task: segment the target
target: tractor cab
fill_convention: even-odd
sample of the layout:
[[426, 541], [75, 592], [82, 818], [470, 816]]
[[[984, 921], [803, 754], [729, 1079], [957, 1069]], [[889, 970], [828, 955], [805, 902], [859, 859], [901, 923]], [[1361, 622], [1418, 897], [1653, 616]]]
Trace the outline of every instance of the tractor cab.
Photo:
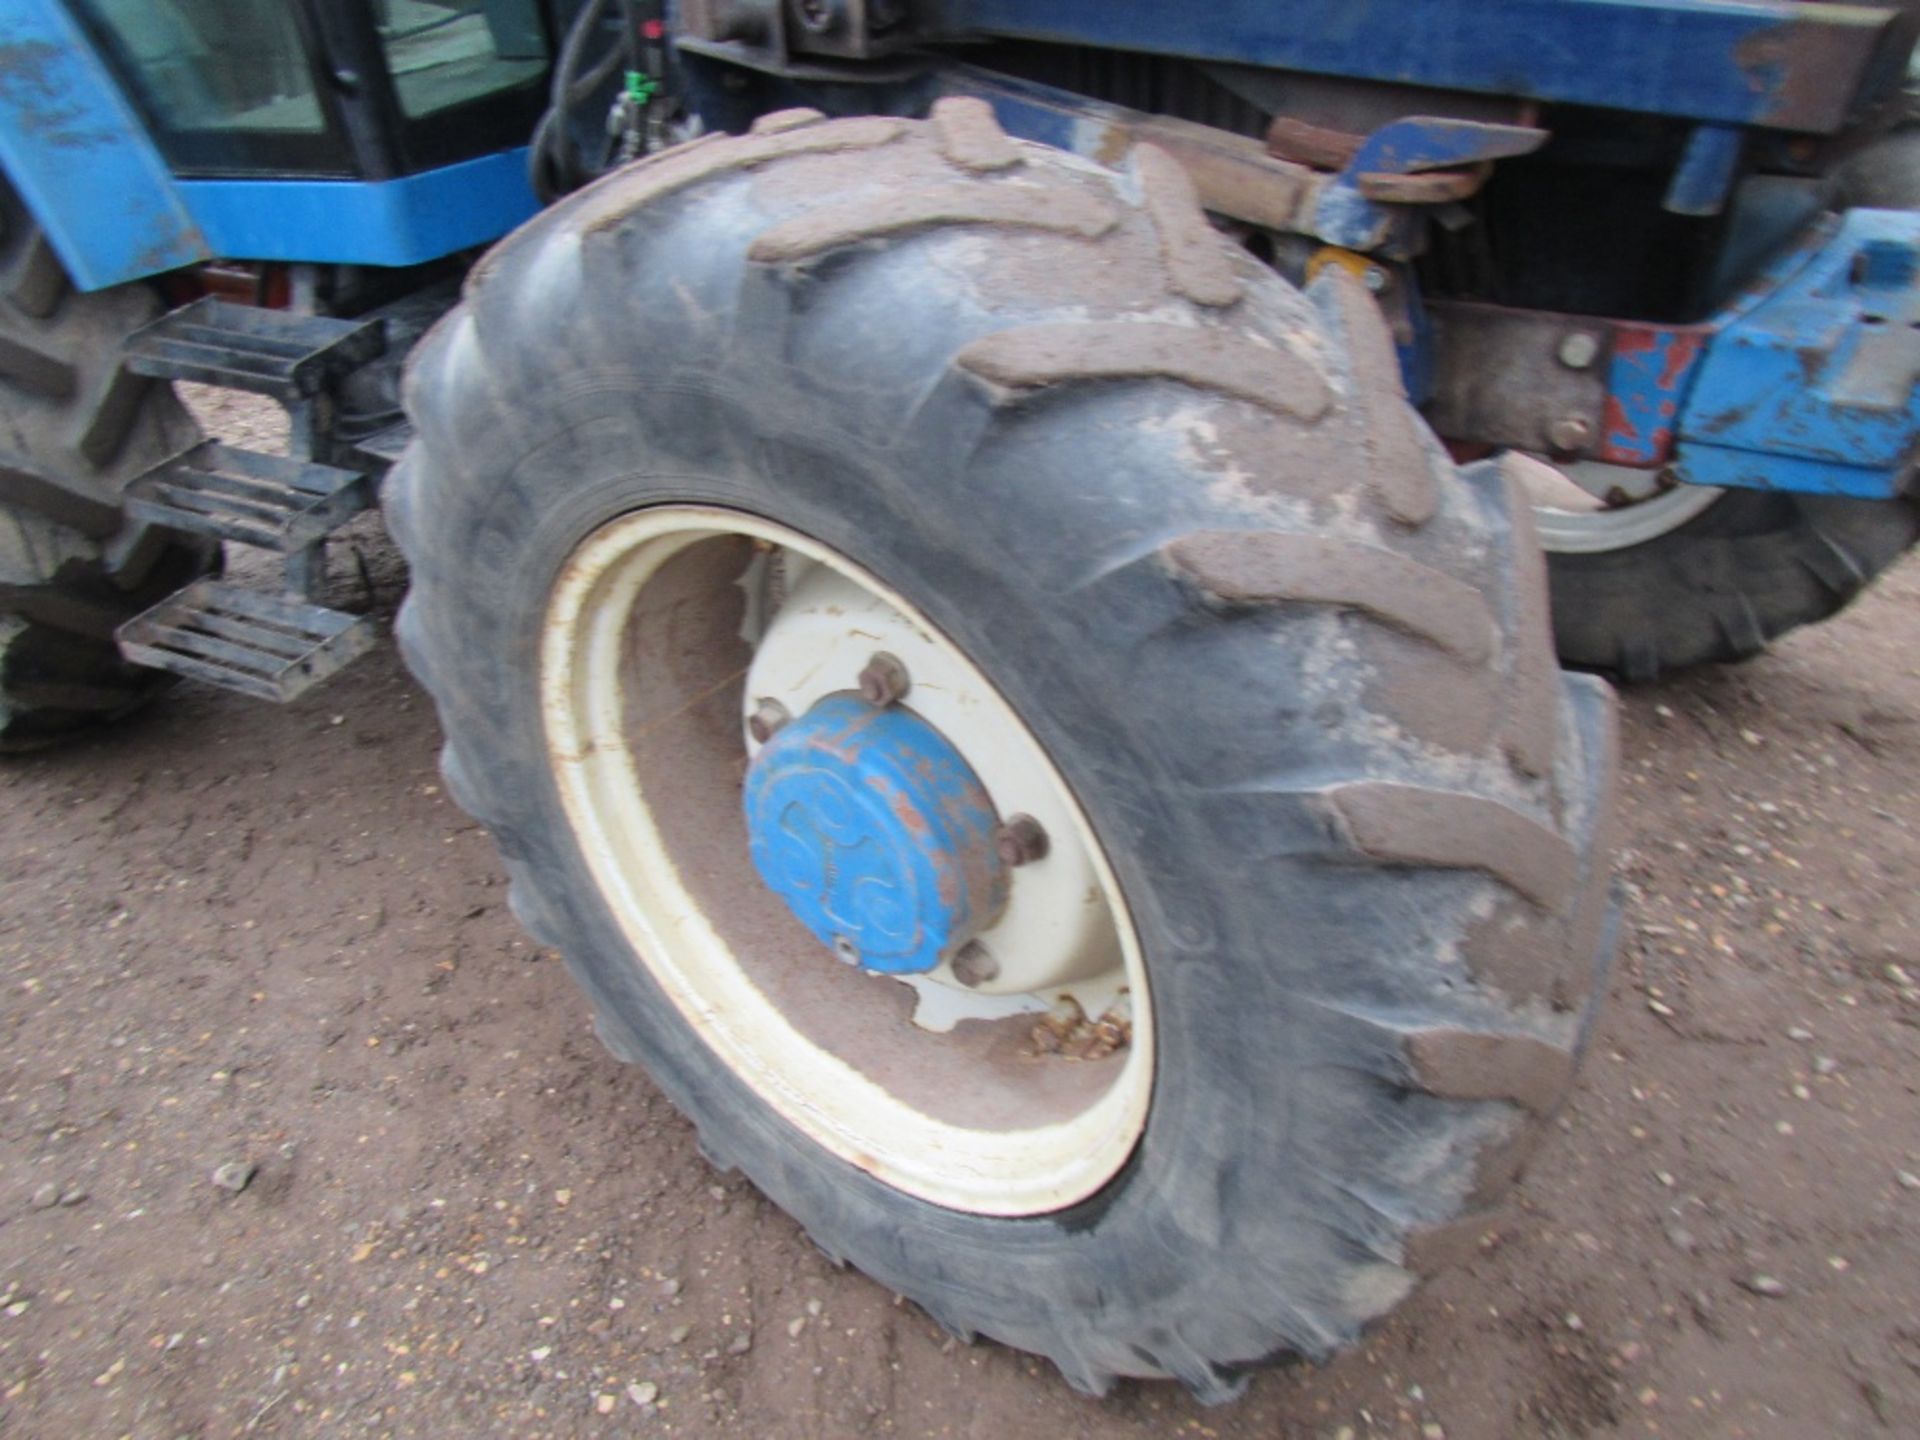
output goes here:
[[538, 0], [374, 0], [354, 4], [252, 3], [248, 0], [74, 0], [73, 11], [114, 73], [172, 170], [181, 177], [298, 176], [376, 180], [411, 174], [525, 144], [543, 110], [552, 49]]

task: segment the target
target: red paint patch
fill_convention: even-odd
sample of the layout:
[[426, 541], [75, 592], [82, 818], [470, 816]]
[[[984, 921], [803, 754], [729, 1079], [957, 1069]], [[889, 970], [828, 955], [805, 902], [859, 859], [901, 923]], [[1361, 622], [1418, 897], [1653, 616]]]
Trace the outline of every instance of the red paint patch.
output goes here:
[[1617, 357], [1651, 352], [1655, 347], [1658, 332], [1644, 327], [1622, 325], [1615, 328], [1613, 336], [1613, 355]]
[[1609, 395], [1605, 401], [1603, 411], [1603, 444], [1608, 450], [1623, 449], [1635, 455], [1641, 453], [1640, 437], [1618, 396]]
[[1706, 336], [1697, 330], [1677, 330], [1667, 333], [1668, 342], [1664, 368], [1658, 382], [1659, 388], [1665, 391], [1673, 391], [1685, 376], [1704, 347]]

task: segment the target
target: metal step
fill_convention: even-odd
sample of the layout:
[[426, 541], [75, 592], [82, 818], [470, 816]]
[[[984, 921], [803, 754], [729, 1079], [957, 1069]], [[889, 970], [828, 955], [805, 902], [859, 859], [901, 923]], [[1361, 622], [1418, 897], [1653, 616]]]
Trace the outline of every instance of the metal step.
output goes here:
[[192, 381], [267, 395], [289, 402], [315, 394], [330, 377], [382, 353], [386, 345], [384, 320], [344, 320], [241, 305], [206, 296], [138, 330], [128, 339], [124, 362], [133, 373], [158, 378]]
[[130, 661], [268, 700], [291, 701], [368, 650], [376, 643], [372, 620], [213, 580], [200, 580], [119, 627], [117, 637], [121, 653]]
[[129, 486], [126, 509], [137, 518], [178, 530], [211, 535], [268, 550], [291, 553], [312, 544], [373, 503], [373, 486], [368, 474], [228, 446], [210, 440], [143, 475]]

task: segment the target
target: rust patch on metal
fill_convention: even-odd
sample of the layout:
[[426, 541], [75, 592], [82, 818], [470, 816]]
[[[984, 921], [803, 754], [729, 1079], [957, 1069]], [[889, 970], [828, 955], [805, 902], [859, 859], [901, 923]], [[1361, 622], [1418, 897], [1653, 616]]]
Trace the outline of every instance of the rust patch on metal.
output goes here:
[[1089, 1020], [1076, 1000], [1064, 994], [1032, 1029], [1030, 1039], [1036, 1053], [1090, 1061], [1104, 1059], [1126, 1048], [1131, 1042], [1132, 1019], [1130, 1002], [1124, 993], [1098, 1020]]
[[1897, 8], [1856, 5], [1782, 6], [1818, 18], [1788, 19], [1747, 36], [1734, 47], [1733, 58], [1762, 104], [1753, 118], [1756, 124], [1829, 134], [1844, 126], [1874, 54], [1893, 31]]
[[1238, 334], [1190, 326], [1147, 322], [1068, 323], [1029, 326], [989, 335], [966, 346], [955, 360], [961, 368], [1011, 392], [1082, 380], [1130, 378], [1165, 378], [1307, 421], [1317, 420], [1332, 404], [1331, 388], [1312, 363], [1288, 350], [1263, 345]]
[[1282, 115], [1272, 121], [1266, 133], [1266, 149], [1276, 157], [1328, 171], [1344, 171], [1358, 153], [1366, 137], [1362, 134], [1315, 124], [1292, 116]]

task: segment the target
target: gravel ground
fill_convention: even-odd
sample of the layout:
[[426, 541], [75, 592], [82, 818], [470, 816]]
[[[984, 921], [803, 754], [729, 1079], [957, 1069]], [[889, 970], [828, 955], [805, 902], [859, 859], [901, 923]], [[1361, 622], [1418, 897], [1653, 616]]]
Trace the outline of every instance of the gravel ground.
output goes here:
[[[1920, 1120], [1915, 878], [1920, 863], [1920, 564], [1908, 563], [1848, 615], [1754, 662], [1630, 695], [1625, 707], [1628, 927], [1609, 1007], [1575, 1099], [1484, 1254], [1425, 1289], [1359, 1349], [1326, 1368], [1270, 1371], [1236, 1407], [1204, 1411], [1167, 1385], [1127, 1385], [1104, 1403], [1075, 1397], [1046, 1365], [994, 1346], [957, 1347], [912, 1306], [827, 1261], [741, 1178], [716, 1174], [648, 1078], [603, 1053], [562, 967], [516, 929], [488, 836], [447, 801], [435, 768], [436, 722], [390, 646], [284, 710], [188, 687], [102, 740], [0, 770], [0, 1436], [497, 1435], [1272, 1437], [1870, 1436], [1920, 1434]], [[336, 602], [392, 620], [404, 574], [371, 517], [340, 545]], [[220, 428], [272, 438], [258, 411], [228, 406]]]

